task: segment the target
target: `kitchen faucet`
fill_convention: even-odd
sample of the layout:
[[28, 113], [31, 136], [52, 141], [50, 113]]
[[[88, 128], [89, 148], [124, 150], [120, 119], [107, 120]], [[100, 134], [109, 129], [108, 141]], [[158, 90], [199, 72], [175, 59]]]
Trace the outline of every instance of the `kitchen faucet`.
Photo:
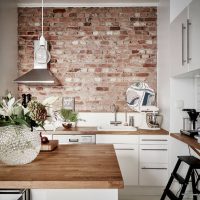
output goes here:
[[117, 113], [119, 109], [119, 107], [117, 105], [113, 104], [111, 108], [112, 112], [114, 112], [114, 121], [110, 121], [110, 124], [112, 124], [116, 126], [118, 126], [116, 125], [123, 123], [121, 121], [117, 121]]

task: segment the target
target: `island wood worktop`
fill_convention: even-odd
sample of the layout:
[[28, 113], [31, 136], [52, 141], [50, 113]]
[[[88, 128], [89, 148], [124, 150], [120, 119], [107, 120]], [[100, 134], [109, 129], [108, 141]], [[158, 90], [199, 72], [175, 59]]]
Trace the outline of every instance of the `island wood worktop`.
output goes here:
[[87, 135], [94, 134], [104, 134], [121, 135], [156, 135], [167, 135], [170, 133], [167, 131], [162, 129], [160, 130], [147, 130], [139, 129], [136, 131], [120, 131], [122, 130], [116, 131], [101, 131], [97, 130], [97, 127], [78, 127], [66, 129], [61, 127], [62, 128], [57, 128], [56, 131], [46, 131], [46, 134], [60, 134], [58, 135], [65, 134], [83, 134]]
[[32, 189], [36, 188], [47, 189], [63, 189], [74, 188], [78, 189], [87, 188], [91, 189], [95, 188], [100, 189], [110, 189], [117, 188], [115, 189], [123, 188], [123, 181], [122, 177], [113, 145], [92, 145], [94, 144], [87, 145], [84, 144], [80, 145], [64, 145], [57, 147], [59, 148], [52, 152], [44, 152], [40, 153], [36, 159], [31, 163], [26, 165], [18, 166], [7, 166], [1, 163], [0, 164], [0, 188], [28, 188]]

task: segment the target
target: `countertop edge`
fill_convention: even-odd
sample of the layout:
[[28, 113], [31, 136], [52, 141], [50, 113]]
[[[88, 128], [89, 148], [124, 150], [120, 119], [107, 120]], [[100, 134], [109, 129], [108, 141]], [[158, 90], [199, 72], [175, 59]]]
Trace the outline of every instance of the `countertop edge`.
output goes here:
[[124, 184], [123, 180], [121, 181], [0, 181], [0, 189], [14, 189], [12, 188], [19, 189], [23, 188], [36, 189], [80, 189], [120, 189], [124, 188]]
[[170, 133], [170, 136], [182, 142], [183, 142], [188, 145], [198, 150], [200, 150], [200, 143], [197, 142], [196, 139], [190, 137], [182, 134], [180, 133]]
[[[95, 135], [100, 134], [105, 135], [103, 134], [110, 135], [169, 135], [169, 132], [163, 129], [157, 130], [149, 130], [139, 129], [136, 131], [99, 131], [94, 129], [96, 128], [94, 127], [78, 127], [77, 130], [71, 129], [67, 130], [63, 129], [59, 129], [55, 131], [52, 130], [48, 130], [43, 133], [51, 135], [53, 134], [56, 135], [71, 135], [75, 134], [84, 135]], [[88, 128], [90, 130], [84, 130]], [[93, 129], [91, 128], [95, 128]]]

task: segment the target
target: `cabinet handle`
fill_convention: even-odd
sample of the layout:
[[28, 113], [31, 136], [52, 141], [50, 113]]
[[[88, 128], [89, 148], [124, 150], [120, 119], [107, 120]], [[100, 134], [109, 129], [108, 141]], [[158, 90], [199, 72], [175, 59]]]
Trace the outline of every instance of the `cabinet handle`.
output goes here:
[[124, 148], [122, 149], [118, 148], [114, 150], [136, 150], [134, 149], [128, 148]]
[[169, 141], [166, 139], [142, 139], [142, 141]]
[[190, 27], [192, 24], [188, 18], [187, 21], [187, 63], [191, 63], [189, 62], [193, 59], [190, 57]]
[[79, 139], [69, 139], [69, 142], [79, 142]]
[[140, 169], [149, 169], [162, 170], [167, 170], [167, 168], [159, 168], [147, 167], [143, 167]]
[[140, 149], [142, 150], [155, 151], [167, 151], [169, 149]]
[[183, 66], [186, 61], [184, 57], [184, 50], [185, 46], [184, 43], [185, 45], [184, 40], [184, 34], [186, 27], [185, 28], [184, 24], [182, 24], [182, 64]]

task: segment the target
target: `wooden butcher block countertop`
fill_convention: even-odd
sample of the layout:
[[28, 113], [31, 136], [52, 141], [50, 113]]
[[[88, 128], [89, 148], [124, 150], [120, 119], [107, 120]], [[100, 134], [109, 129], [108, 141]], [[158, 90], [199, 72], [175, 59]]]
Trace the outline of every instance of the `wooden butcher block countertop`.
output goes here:
[[71, 188], [82, 189], [91, 189], [95, 188], [100, 189], [116, 189], [123, 188], [123, 181], [122, 177], [116, 156], [113, 145], [95, 145], [91, 144], [87, 145], [84, 144], [80, 145], [63, 145], [58, 147], [55, 151], [51, 152], [44, 152], [40, 153], [36, 159], [32, 163], [24, 165], [18, 166], [7, 166], [1, 163], [0, 164], [0, 188], [27, 188], [34, 189], [32, 188], [45, 189], [67, 189]]
[[194, 148], [198, 150], [200, 150], [200, 143], [197, 143], [199, 142], [195, 139], [186, 135], [178, 133], [171, 133], [170, 136], [177, 139], [177, 140], [181, 141]]
[[136, 131], [120, 131], [122, 130], [116, 131], [117, 130], [111, 131], [101, 131], [97, 130], [97, 127], [77, 127], [68, 129], [63, 128], [59, 128], [55, 130], [57, 131], [46, 131], [47, 134], [83, 134], [87, 135], [94, 134], [104, 134], [121, 135], [155, 135], [167, 135], [170, 133], [167, 131], [162, 129], [160, 130], [147, 130], [139, 129]]

